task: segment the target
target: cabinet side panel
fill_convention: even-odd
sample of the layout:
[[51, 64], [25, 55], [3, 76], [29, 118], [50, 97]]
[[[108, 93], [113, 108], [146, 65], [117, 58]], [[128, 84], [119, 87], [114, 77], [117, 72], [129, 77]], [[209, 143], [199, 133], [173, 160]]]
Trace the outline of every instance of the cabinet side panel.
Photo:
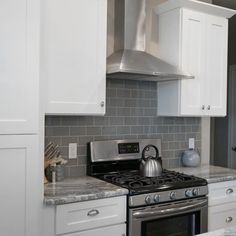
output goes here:
[[[180, 50], [181, 34], [181, 9], [176, 9], [160, 15], [158, 19], [159, 21], [159, 39], [158, 43], [159, 45], [159, 49], [158, 56], [162, 59], [169, 63], [178, 67], [180, 66], [181, 56]], [[158, 106], [157, 110], [158, 115], [163, 116], [179, 116], [180, 88], [180, 81], [168, 81], [159, 83], [158, 84]]]
[[179, 114], [179, 88], [180, 84], [179, 81], [170, 81], [172, 82], [166, 81], [168, 82], [164, 82], [158, 83], [158, 88], [157, 92], [158, 96], [158, 100], [157, 115], [160, 116], [178, 116]]

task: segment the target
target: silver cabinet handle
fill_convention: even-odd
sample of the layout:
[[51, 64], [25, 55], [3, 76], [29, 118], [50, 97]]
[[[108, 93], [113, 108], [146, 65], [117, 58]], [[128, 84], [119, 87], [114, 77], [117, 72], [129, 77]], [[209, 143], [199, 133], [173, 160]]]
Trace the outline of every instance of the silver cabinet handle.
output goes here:
[[226, 194], [231, 194], [235, 191], [231, 188], [230, 188], [226, 190]]
[[209, 106], [208, 104], [207, 110], [210, 110], [211, 108], [210, 104]]
[[87, 216], [88, 216], [92, 217], [98, 215], [99, 213], [100, 212], [96, 209], [94, 209], [90, 210], [87, 214]]
[[226, 223], [229, 223], [233, 221], [233, 218], [230, 216], [226, 218]]
[[205, 110], [205, 105], [202, 105], [202, 110]]
[[104, 107], [105, 103], [103, 100], [100, 104], [101, 107]]

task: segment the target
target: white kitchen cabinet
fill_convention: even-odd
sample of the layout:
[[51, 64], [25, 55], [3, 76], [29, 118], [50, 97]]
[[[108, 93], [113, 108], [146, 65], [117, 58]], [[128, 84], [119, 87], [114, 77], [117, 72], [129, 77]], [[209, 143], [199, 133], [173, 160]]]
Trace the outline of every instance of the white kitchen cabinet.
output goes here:
[[126, 224], [122, 224], [118, 225], [106, 227], [101, 228], [92, 230], [85, 231], [77, 233], [65, 235], [68, 236], [101, 236], [106, 236], [104, 235], [111, 236], [126, 236]]
[[50, 206], [44, 206], [44, 235], [51, 236], [61, 235], [70, 236], [101, 236], [105, 235], [122, 236], [126, 236], [126, 196], [120, 196], [116, 197], [92, 200], [88, 201], [65, 204], [55, 206], [48, 207]]
[[208, 185], [209, 191], [208, 199], [209, 203], [208, 214], [208, 231], [212, 231], [230, 226], [236, 226], [236, 182], [235, 180], [233, 181], [228, 181], [216, 183], [213, 183]]
[[39, 73], [39, 0], [2, 0], [0, 3], [0, 14], [1, 18], [0, 23], [0, 102], [0, 135], [4, 134], [34, 134], [38, 132], [38, 115]]
[[165, 116], [226, 116], [227, 80], [227, 53], [228, 31], [228, 18], [235, 14], [235, 11], [204, 3], [198, 2], [180, 0], [174, 1], [171, 0], [158, 6], [155, 11], [159, 14], [159, 57], [172, 64], [178, 67], [186, 73], [194, 75], [195, 79], [163, 82], [158, 84], [158, 115]]
[[40, 209], [42, 201], [42, 183], [40, 187], [41, 171], [42, 164], [40, 163], [41, 159], [37, 157], [39, 156], [38, 142], [38, 136], [34, 135], [5, 135], [0, 137], [0, 158], [1, 162], [0, 169], [1, 176], [0, 181], [1, 192], [0, 197], [0, 235], [7, 236], [40, 236]]
[[107, 0], [43, 0], [41, 8], [42, 12], [41, 17], [41, 74], [45, 84], [44, 92], [46, 107], [46, 114], [83, 115], [105, 115], [105, 98], [106, 76], [106, 39], [107, 35], [106, 31], [107, 19]]

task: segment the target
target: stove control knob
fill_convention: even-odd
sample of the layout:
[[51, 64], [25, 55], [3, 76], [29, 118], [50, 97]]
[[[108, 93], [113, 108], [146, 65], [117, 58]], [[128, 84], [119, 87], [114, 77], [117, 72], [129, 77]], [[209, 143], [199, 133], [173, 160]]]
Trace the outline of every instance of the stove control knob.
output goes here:
[[155, 195], [154, 198], [154, 202], [157, 203], [160, 201], [160, 195]]
[[152, 200], [150, 195], [149, 195], [147, 196], [146, 196], [145, 200], [146, 204], [150, 204]]
[[171, 192], [170, 194], [170, 198], [171, 200], [175, 200], [176, 198], [176, 192]]
[[188, 197], [192, 197], [193, 195], [193, 193], [191, 189], [189, 189], [185, 191], [185, 196]]
[[193, 189], [192, 192], [193, 197], [194, 196], [198, 196], [199, 192], [199, 190], [197, 189]]

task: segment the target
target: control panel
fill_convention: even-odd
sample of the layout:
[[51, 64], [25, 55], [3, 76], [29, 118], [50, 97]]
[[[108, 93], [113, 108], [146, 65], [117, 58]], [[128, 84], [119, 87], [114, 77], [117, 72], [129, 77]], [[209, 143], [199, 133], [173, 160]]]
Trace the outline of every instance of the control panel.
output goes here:
[[132, 154], [139, 153], [140, 151], [139, 147], [139, 143], [119, 143], [118, 146], [118, 153], [121, 154]]
[[129, 197], [129, 206], [135, 206], [150, 205], [154, 204], [167, 202], [172, 201], [180, 200], [198, 197], [207, 195], [208, 193], [208, 187], [206, 186], [200, 186], [198, 187], [182, 189], [179, 189], [168, 191], [150, 193], [138, 195], [136, 195]]

